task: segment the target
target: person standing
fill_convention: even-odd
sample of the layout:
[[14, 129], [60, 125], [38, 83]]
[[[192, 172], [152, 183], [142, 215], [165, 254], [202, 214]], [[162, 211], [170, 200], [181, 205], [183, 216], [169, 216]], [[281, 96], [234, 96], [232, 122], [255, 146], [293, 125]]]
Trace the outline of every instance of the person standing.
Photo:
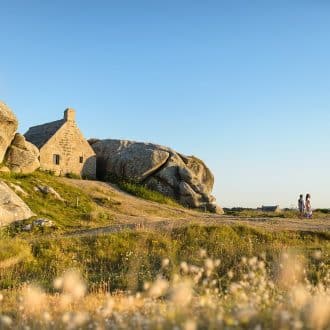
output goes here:
[[302, 218], [304, 217], [305, 207], [304, 199], [302, 194], [301, 194], [298, 200], [298, 201], [299, 217]]
[[306, 209], [306, 217], [310, 219], [311, 217], [312, 219], [312, 211], [311, 202], [311, 198], [310, 194], [307, 194], [306, 197], [305, 205]]

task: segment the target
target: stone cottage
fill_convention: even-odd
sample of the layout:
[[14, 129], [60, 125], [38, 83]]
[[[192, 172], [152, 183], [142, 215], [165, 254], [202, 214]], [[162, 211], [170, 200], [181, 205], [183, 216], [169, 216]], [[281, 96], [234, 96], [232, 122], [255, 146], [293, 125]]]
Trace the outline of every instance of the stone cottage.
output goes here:
[[52, 171], [59, 175], [63, 175], [71, 173], [86, 177], [95, 178], [96, 174], [96, 158], [95, 153], [89, 144], [85, 139], [77, 126], [75, 119], [75, 111], [69, 108], [65, 110], [63, 119], [41, 125], [31, 127], [25, 135], [26, 140], [37, 146], [40, 152], [40, 169]]

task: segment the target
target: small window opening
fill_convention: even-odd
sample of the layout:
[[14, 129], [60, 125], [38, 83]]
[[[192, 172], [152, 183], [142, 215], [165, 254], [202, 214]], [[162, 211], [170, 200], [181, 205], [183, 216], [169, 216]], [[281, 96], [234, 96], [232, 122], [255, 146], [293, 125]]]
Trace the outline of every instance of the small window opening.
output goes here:
[[53, 157], [53, 162], [55, 165], [59, 165], [60, 163], [60, 155], [56, 154], [54, 154]]
[[83, 156], [80, 156], [79, 158], [79, 162], [82, 163], [83, 163], [84, 159]]

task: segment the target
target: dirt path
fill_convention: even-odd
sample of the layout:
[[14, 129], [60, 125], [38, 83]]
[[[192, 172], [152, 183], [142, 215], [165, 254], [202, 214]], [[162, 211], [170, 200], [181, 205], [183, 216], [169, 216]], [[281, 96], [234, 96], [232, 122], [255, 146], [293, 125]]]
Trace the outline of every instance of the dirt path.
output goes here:
[[73, 236], [82, 236], [97, 235], [116, 232], [131, 229], [163, 229], [176, 227], [190, 224], [213, 225], [237, 225], [241, 224], [273, 231], [280, 230], [307, 231], [330, 231], [330, 218], [299, 219], [297, 218], [260, 218], [238, 217], [206, 213], [157, 203], [138, 198], [121, 191], [114, 185], [97, 181], [77, 180], [62, 178], [65, 183], [78, 187], [86, 192], [94, 199], [107, 198], [110, 202], [110, 206], [98, 206], [99, 211], [108, 213], [113, 220], [109, 226], [78, 231], [68, 235]]

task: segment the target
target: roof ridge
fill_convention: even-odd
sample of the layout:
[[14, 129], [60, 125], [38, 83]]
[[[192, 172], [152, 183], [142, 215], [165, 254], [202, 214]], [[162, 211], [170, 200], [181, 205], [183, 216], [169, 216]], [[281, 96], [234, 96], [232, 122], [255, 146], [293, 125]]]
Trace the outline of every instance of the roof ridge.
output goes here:
[[30, 127], [29, 130], [33, 128], [37, 128], [43, 126], [49, 125], [61, 122], [65, 122], [65, 121], [64, 119], [60, 119], [58, 120], [57, 120], [49, 122], [46, 123], [33, 126]]
[[42, 124], [35, 126], [30, 127], [28, 131], [24, 134], [26, 140], [37, 146], [39, 149], [47, 143], [50, 139], [63, 125], [66, 121], [64, 119], [60, 119], [55, 121]]

